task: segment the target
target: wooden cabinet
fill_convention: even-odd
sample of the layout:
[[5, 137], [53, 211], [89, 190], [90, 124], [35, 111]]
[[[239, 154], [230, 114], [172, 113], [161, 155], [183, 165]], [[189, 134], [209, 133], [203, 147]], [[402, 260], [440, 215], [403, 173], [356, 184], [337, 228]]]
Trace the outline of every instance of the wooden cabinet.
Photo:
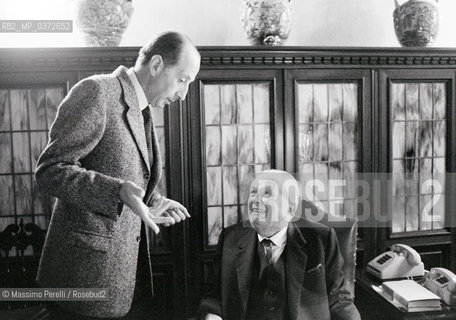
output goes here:
[[[154, 238], [153, 257], [157, 308], [161, 309], [164, 319], [189, 317], [193, 315], [210, 270], [211, 262], [220, 231], [225, 227], [242, 220], [245, 209], [247, 187], [255, 172], [268, 168], [283, 169], [295, 174], [303, 184], [315, 183], [303, 197], [332, 214], [359, 218], [358, 268], [364, 268], [367, 262], [394, 243], [407, 243], [419, 251], [427, 268], [439, 265], [455, 269], [455, 236], [452, 217], [455, 163], [455, 96], [456, 50], [436, 49], [417, 50], [404, 49], [201, 47], [202, 62], [200, 74], [191, 86], [186, 100], [154, 114], [164, 165], [160, 192], [185, 204], [193, 216], [189, 221], [164, 230], [159, 237]], [[8, 225], [31, 222], [43, 229], [47, 227], [52, 200], [37, 189], [31, 179], [36, 158], [46, 143], [45, 137], [58, 103], [77, 81], [92, 74], [110, 72], [122, 64], [130, 68], [134, 63], [139, 48], [87, 48], [83, 49], [0, 49], [0, 184], [0, 228], [1, 233]], [[17, 256], [34, 254], [30, 248], [23, 251], [12, 248]], [[0, 247], [3, 260], [8, 247]]]
[[378, 83], [379, 137], [387, 143], [378, 143], [379, 172], [391, 172], [391, 201], [385, 209], [391, 212], [391, 222], [388, 227], [379, 229], [377, 247], [379, 251], [395, 243], [406, 243], [414, 247], [421, 255], [427, 269], [434, 266], [455, 267], [454, 252], [450, 253], [453, 242], [450, 228], [454, 225], [453, 202], [455, 155], [454, 127], [455, 121], [455, 68], [417, 68], [413, 69], [399, 68], [378, 71]]

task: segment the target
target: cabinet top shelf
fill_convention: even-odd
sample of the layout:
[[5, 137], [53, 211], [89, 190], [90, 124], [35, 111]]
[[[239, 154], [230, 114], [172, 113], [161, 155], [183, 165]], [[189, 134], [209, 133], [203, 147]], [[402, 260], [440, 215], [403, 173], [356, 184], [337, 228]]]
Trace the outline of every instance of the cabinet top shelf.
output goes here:
[[[240, 47], [208, 46], [198, 47], [202, 57], [202, 69], [221, 68], [269, 68], [276, 69], [297, 68], [376, 68], [414, 67], [451, 68], [456, 67], [456, 48], [385, 48], [327, 47], [258, 47], [246, 46]], [[0, 72], [35, 71], [47, 71], [57, 68], [61, 70], [110, 70], [121, 64], [128, 66], [134, 65], [140, 47], [105, 47], [103, 48], [0, 48]]]

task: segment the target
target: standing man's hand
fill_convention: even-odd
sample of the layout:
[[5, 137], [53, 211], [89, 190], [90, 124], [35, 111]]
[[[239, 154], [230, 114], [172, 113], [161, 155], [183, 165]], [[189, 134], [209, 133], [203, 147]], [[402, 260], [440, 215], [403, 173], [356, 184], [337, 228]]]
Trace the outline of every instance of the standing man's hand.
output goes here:
[[186, 218], [190, 218], [190, 215], [185, 207], [177, 201], [161, 196], [160, 198], [154, 201], [152, 206], [149, 208], [149, 212], [155, 217], [171, 217], [174, 222], [170, 224], [178, 223], [186, 219]]
[[148, 207], [144, 204], [142, 200], [145, 194], [145, 191], [132, 182], [126, 180], [121, 186], [119, 193], [119, 197], [121, 201], [131, 209], [136, 214], [143, 220], [145, 224], [151, 228], [157, 235], [160, 230], [158, 224], [170, 225], [175, 223], [175, 219], [173, 217], [156, 215], [154, 213], [150, 212]]

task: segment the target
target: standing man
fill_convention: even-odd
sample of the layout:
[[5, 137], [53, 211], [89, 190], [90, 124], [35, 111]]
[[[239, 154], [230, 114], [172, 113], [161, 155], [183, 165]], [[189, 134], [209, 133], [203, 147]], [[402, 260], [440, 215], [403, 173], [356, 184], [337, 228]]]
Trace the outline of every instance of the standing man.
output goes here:
[[[179, 33], [167, 32], [141, 49], [134, 67], [130, 69], [120, 66], [110, 75], [96, 75], [83, 80], [74, 86], [59, 107], [57, 116], [51, 128], [49, 142], [39, 159], [36, 172], [36, 180], [39, 186], [57, 198], [50, 223], [39, 267], [37, 280], [40, 287], [69, 288], [107, 288], [107, 301], [83, 301], [59, 302], [51, 307], [51, 315], [58, 319], [68, 315], [68, 319], [117, 318], [125, 316], [130, 309], [135, 295], [135, 282], [144, 283], [144, 279], [136, 279], [136, 270], [147, 268], [150, 288], [151, 272], [148, 246], [144, 237], [149, 227], [159, 233], [158, 224], [170, 225], [190, 217], [186, 209], [180, 204], [157, 193], [155, 188], [160, 179], [161, 163], [157, 140], [149, 107], [160, 108], [177, 100], [185, 99], [189, 85], [195, 78], [200, 68], [200, 55], [190, 39]], [[144, 246], [139, 259], [146, 257], [146, 266], [138, 261], [139, 241]]]
[[262, 320], [266, 319], [283, 320], [360, 320], [360, 316], [347, 289], [342, 267], [343, 263], [335, 231], [321, 224], [301, 219], [291, 223], [299, 204], [301, 191], [298, 182], [287, 172], [276, 170], [267, 170], [256, 176], [250, 187], [248, 202], [248, 222], [226, 228], [221, 234], [216, 255], [213, 289], [200, 304], [199, 317], [206, 320]]

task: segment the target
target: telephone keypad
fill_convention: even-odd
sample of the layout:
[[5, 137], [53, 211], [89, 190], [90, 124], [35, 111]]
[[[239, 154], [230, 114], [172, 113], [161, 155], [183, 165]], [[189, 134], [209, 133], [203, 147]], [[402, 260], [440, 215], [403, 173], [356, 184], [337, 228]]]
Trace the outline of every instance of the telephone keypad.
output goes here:
[[392, 258], [390, 255], [386, 254], [381, 258], [376, 261], [381, 265], [384, 264], [384, 263]]
[[447, 283], [449, 281], [448, 278], [447, 278], [444, 276], [441, 277], [436, 280], [436, 281], [440, 283], [441, 284]]

